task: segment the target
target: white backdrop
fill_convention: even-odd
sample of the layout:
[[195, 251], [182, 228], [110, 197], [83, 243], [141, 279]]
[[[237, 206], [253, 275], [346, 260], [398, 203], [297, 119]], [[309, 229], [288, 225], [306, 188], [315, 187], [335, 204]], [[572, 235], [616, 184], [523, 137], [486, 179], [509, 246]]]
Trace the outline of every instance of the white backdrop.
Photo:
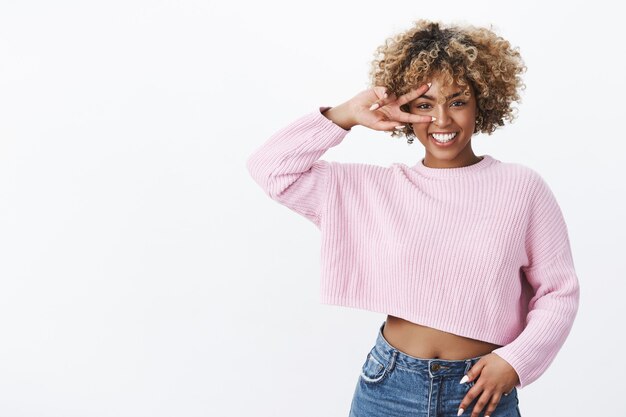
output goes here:
[[[492, 26], [519, 48], [528, 68], [517, 120], [493, 134], [473, 137], [475, 154], [489, 153], [499, 160], [523, 163], [539, 171], [553, 189], [566, 218], [581, 289], [581, 304], [572, 332], [553, 364], [539, 380], [519, 391], [520, 409], [525, 416], [622, 416], [626, 368], [624, 323], [625, 173], [623, 24], [613, 2], [490, 2], [345, 1], [216, 3], [209, 1], [1, 1], [0, 6], [0, 417], [83, 416], [346, 416], [362, 363], [385, 316], [372, 312], [318, 304], [320, 232], [307, 220], [268, 198], [250, 177], [244, 164], [248, 155], [278, 129], [319, 106], [340, 104], [364, 89], [375, 47], [419, 18]], [[423, 157], [423, 146], [357, 126], [341, 144], [325, 153], [323, 159], [386, 165], [395, 161], [413, 164]]]

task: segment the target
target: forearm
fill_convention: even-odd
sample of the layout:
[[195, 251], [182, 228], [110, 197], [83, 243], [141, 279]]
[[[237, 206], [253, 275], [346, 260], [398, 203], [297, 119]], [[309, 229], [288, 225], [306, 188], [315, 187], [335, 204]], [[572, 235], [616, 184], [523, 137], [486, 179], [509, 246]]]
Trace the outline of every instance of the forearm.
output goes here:
[[527, 325], [521, 334], [510, 343], [492, 351], [509, 362], [519, 375], [520, 381], [518, 387], [522, 388], [537, 379], [550, 365], [567, 339], [578, 311], [580, 292], [578, 280], [573, 263], [571, 251], [568, 244], [553, 260], [531, 270], [526, 270], [525, 274], [530, 283], [536, 288], [536, 292], [530, 303], [530, 310], [527, 315]]

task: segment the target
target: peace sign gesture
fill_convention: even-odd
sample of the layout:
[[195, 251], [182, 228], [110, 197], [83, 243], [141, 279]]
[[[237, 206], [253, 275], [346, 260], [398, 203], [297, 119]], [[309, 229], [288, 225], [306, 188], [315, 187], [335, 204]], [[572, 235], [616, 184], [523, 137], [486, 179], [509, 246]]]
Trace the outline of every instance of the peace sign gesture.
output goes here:
[[404, 123], [415, 123], [432, 122], [436, 118], [429, 116], [423, 116], [411, 114], [400, 109], [401, 106], [417, 98], [426, 92], [430, 87], [427, 83], [406, 93], [398, 98], [393, 94], [387, 95], [385, 86], [377, 86], [362, 92], [358, 94], [346, 103], [351, 110], [353, 119], [355, 123], [378, 131], [390, 131]]

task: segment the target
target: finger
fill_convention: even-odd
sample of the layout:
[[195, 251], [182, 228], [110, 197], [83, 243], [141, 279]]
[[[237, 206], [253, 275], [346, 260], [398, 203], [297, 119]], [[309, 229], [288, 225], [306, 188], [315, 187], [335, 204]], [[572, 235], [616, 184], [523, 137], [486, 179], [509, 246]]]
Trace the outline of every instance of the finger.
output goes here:
[[417, 88], [410, 91], [399, 97], [397, 103], [399, 106], [407, 103], [417, 98], [425, 93], [430, 88], [430, 84], [423, 84]]
[[417, 115], [401, 111], [396, 113], [392, 113], [392, 116], [399, 122], [412, 124], [413, 123], [429, 123], [435, 121], [436, 117], [433, 116]]
[[405, 129], [405, 125], [401, 124], [396, 121], [380, 121], [382, 122], [378, 122], [378, 125], [382, 130], [387, 131], [401, 131]]
[[474, 364], [466, 373], [466, 374], [462, 380], [464, 380], [466, 376], [467, 377], [466, 381], [472, 381], [480, 375], [486, 363], [482, 358]]
[[474, 386], [467, 392], [465, 396], [461, 402], [459, 406], [458, 415], [459, 415], [463, 414], [465, 410], [469, 408], [469, 407], [478, 395], [480, 395], [480, 389], [476, 386]]
[[501, 398], [501, 395], [495, 393], [492, 397], [491, 401], [490, 401], [484, 414], [485, 417], [489, 417], [492, 415], [495, 410]]
[[382, 86], [377, 86], [373, 88], [373, 89], [375, 93], [379, 99], [373, 103], [369, 109], [370, 110], [372, 111], [377, 109], [385, 105], [386, 104], [385, 99], [389, 98], [388, 97], [388, 94], [386, 90], [386, 87]]
[[478, 400], [474, 406], [471, 415], [471, 417], [480, 417], [480, 415], [483, 409], [490, 401], [491, 396], [492, 396], [491, 392], [484, 390]]
[[371, 105], [370, 110], [372, 111], [384, 106], [390, 103], [394, 103], [398, 107], [411, 101], [425, 93], [430, 87], [431, 83], [427, 83], [403, 95], [398, 99], [394, 93], [388, 94], [385, 87], [375, 87], [374, 90], [379, 97], [382, 95], [382, 98], [376, 101]]

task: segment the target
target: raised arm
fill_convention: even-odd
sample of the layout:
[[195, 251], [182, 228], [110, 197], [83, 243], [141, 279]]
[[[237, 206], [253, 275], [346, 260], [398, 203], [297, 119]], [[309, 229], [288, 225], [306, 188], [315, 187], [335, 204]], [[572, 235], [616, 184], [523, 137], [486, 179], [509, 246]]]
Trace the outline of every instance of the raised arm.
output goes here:
[[298, 119], [275, 133], [247, 159], [246, 166], [251, 176], [271, 198], [309, 219], [319, 227], [326, 195], [326, 187], [329, 174], [330, 162], [319, 159], [328, 149], [339, 144], [350, 131], [351, 125], [343, 118], [338, 121], [349, 129], [345, 129], [322, 114], [331, 107], [321, 107]]
[[361, 125], [375, 130], [386, 131], [391, 130], [405, 123], [429, 123], [434, 119], [428, 116], [415, 115], [401, 110], [400, 106], [424, 94], [430, 86], [425, 84], [397, 98], [394, 94], [385, 94], [385, 88], [379, 86], [364, 90], [351, 99], [336, 107], [321, 107], [291, 123], [274, 134], [247, 159], [246, 165], [250, 174], [266, 193], [273, 199], [306, 217], [319, 227], [327, 196], [328, 182], [331, 175], [332, 164], [319, 158], [330, 148], [340, 143], [354, 125]]

